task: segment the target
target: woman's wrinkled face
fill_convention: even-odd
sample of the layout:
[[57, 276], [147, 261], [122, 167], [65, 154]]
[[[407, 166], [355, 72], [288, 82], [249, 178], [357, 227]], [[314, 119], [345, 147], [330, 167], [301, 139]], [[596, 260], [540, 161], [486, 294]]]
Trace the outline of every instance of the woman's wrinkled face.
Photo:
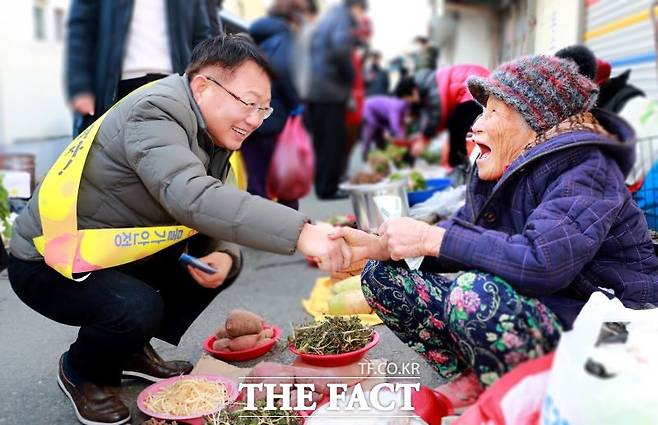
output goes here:
[[202, 114], [209, 132], [217, 146], [231, 150], [238, 150], [246, 138], [261, 125], [264, 119], [264, 111], [270, 106], [271, 94], [271, 85], [268, 75], [257, 65], [251, 61], [247, 61], [231, 72], [223, 70], [217, 66], [209, 66], [202, 68], [198, 74], [194, 76], [190, 84], [192, 92]]
[[480, 179], [490, 181], [499, 179], [503, 174], [509, 164], [520, 155], [526, 145], [535, 138], [536, 134], [525, 121], [520, 113], [513, 108], [493, 96], [489, 96], [487, 103], [482, 115], [476, 120], [472, 127], [473, 133], [473, 140], [479, 148], [481, 153], [476, 162]]

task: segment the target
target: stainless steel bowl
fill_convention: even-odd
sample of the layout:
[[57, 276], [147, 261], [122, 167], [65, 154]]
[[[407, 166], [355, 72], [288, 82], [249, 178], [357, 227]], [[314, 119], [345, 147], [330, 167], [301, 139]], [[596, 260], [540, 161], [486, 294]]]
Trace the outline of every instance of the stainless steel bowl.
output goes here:
[[385, 221], [377, 206], [374, 201], [373, 197], [385, 195], [396, 196], [401, 199], [402, 209], [402, 216], [408, 216], [409, 210], [406, 187], [407, 183], [404, 179], [399, 181], [385, 182], [374, 184], [352, 184], [346, 183], [341, 185], [340, 188], [349, 192], [358, 228], [369, 233], [376, 233], [383, 222]]

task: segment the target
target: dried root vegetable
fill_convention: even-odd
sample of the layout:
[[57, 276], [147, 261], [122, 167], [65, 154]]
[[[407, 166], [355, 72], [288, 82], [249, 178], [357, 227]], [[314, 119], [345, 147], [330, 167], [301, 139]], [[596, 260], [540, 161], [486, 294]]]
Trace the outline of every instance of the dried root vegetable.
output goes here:
[[266, 405], [265, 401], [256, 401], [257, 410], [251, 410], [247, 411], [242, 408], [227, 410], [218, 413], [205, 418], [205, 425], [303, 425], [303, 420], [292, 411], [276, 409], [274, 410], [265, 410]]
[[288, 341], [299, 351], [303, 353], [323, 355], [328, 354], [338, 354], [350, 352], [362, 348], [373, 340], [373, 331], [370, 327], [363, 325], [357, 317], [353, 316], [349, 318], [327, 316], [322, 322], [316, 323], [306, 323], [293, 328], [293, 332]]

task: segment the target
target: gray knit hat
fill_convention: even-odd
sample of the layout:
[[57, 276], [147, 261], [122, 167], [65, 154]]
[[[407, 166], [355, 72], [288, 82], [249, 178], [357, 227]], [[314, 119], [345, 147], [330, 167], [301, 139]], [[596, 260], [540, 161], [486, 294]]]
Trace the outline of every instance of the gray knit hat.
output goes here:
[[596, 84], [578, 72], [578, 68], [573, 62], [550, 56], [539, 55], [524, 57], [501, 65], [488, 77], [470, 77], [467, 82], [468, 88], [474, 99], [484, 107], [489, 96], [492, 95], [517, 110], [534, 131], [542, 133], [573, 115], [587, 111], [595, 105], [599, 89]]

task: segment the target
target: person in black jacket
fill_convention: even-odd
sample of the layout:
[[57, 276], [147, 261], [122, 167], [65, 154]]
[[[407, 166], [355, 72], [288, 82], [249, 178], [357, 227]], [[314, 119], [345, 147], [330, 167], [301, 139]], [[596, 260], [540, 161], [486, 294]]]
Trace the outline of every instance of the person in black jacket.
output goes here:
[[66, 57], [66, 86], [68, 98], [75, 113], [74, 124], [74, 135], [79, 134], [118, 100], [142, 85], [173, 73], [183, 73], [195, 45], [211, 35], [206, 0], [168, 0], [164, 1], [128, 0], [120, 2], [95, 0], [73, 0], [68, 21], [68, 33]]

